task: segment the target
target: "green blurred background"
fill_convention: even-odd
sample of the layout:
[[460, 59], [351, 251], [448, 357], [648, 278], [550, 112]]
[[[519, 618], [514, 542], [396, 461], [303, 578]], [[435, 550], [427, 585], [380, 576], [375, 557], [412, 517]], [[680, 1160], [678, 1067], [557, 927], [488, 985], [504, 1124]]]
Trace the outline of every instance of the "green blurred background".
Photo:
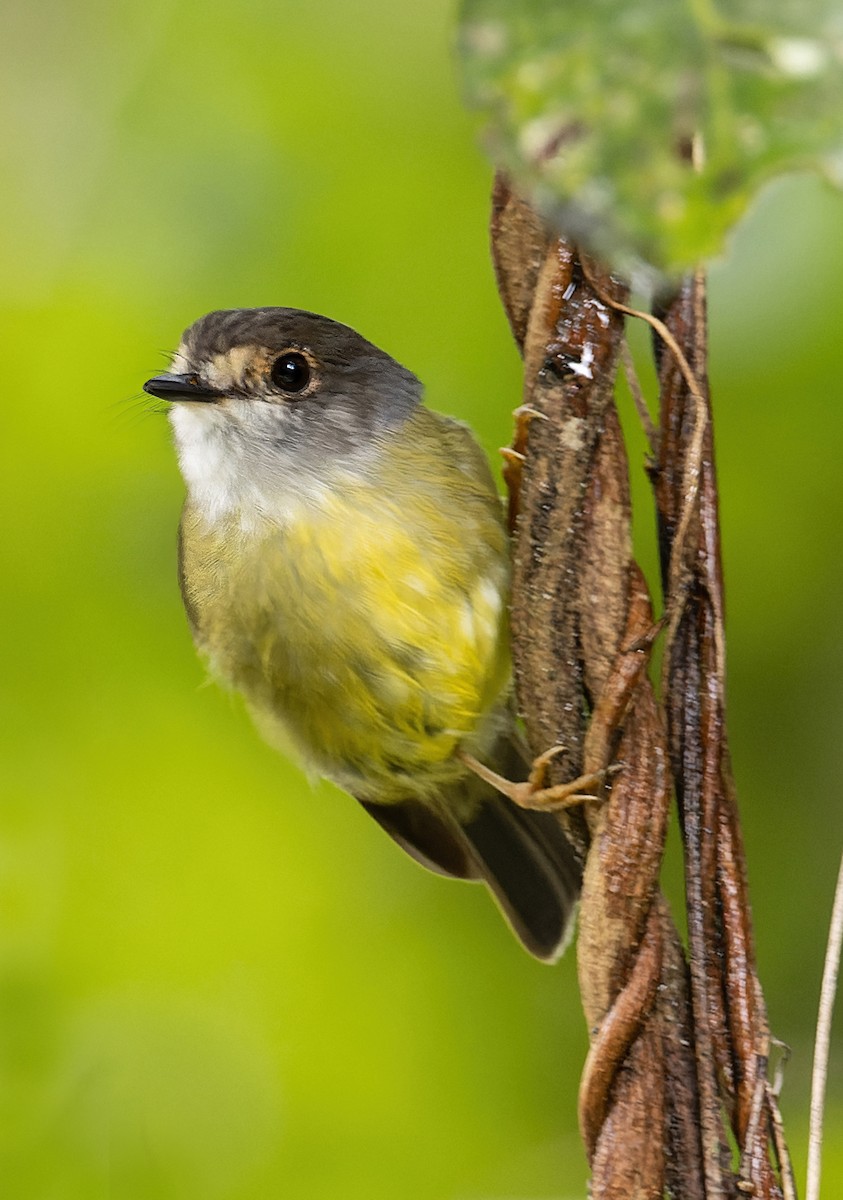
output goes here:
[[[449, 884], [416, 868], [339, 792], [307, 781], [259, 741], [238, 703], [207, 684], [190, 642], [175, 582], [175, 531], [182, 491], [165, 424], [137, 395], [191, 320], [213, 307], [276, 303], [313, 308], [352, 324], [421, 375], [432, 404], [472, 421], [493, 456], [519, 397], [519, 364], [495, 295], [486, 239], [490, 171], [460, 100], [452, 56], [453, 4], [280, 0], [33, 3], [2, 14], [0, 260], [3, 294], [2, 891], [0, 1176], [14, 1200], [400, 1197], [442, 1200], [583, 1196], [587, 1171], [576, 1130], [576, 1085], [586, 1047], [572, 955], [551, 971], [524, 955], [480, 889]], [[711, 359], [725, 528], [731, 733], [746, 831], [760, 961], [775, 1033], [794, 1047], [783, 1103], [799, 1175], [803, 1176], [810, 1048], [828, 914], [843, 830], [843, 568], [841, 564], [843, 401], [843, 202], [808, 179], [777, 185], [748, 218], [711, 283]], [[839, 1046], [830, 1087], [827, 1194], [843, 1184], [843, 1051]], [[654, 562], [641, 439], [631, 421], [637, 524], [644, 562]]]

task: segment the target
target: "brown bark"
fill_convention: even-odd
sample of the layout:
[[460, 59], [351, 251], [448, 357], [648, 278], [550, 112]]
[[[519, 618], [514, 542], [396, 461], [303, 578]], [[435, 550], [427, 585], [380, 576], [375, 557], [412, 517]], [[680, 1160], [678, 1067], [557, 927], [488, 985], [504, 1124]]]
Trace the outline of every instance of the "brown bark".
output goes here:
[[[606, 779], [602, 796], [558, 815], [585, 865], [578, 946], [579, 984], [591, 1043], [580, 1090], [580, 1123], [592, 1172], [591, 1194], [604, 1200], [732, 1197], [745, 1187], [770, 1200], [782, 1194], [769, 1150], [774, 1103], [765, 1074], [769, 1034], [755, 969], [744, 863], [725, 735], [723, 606], [717, 504], [705, 369], [704, 305], [699, 278], [688, 282], [668, 307], [667, 322], [681, 346], [690, 345], [690, 368], [683, 374], [674, 351], [659, 347], [662, 413], [658, 455], [652, 469], [659, 518], [668, 630], [661, 706], [647, 674], [650, 647], [657, 634], [646, 586], [632, 555], [627, 461], [614, 401], [614, 380], [624, 332], [625, 286], [569, 243], [551, 236], [534, 213], [500, 178], [495, 190], [491, 236], [499, 289], [524, 360], [524, 401], [507, 473], [514, 533], [512, 629], [517, 698], [534, 755], [562, 743], [567, 751], [551, 765], [554, 784], [619, 765]], [[685, 838], [690, 968], [658, 885], [674, 776]], [[740, 1172], [733, 1169], [724, 1114], [741, 1151]]]
[[[708, 388], [705, 280], [700, 273], [685, 280], [660, 315], [682, 351], [696, 386], [696, 397], [675, 355], [658, 340], [656, 348], [661, 398], [661, 426], [658, 458], [651, 472], [658, 513], [663, 584], [670, 617], [663, 668], [663, 689], [670, 749], [684, 840], [691, 985], [708, 1196], [734, 1195], [734, 1179], [723, 1122], [724, 1107], [741, 1155], [739, 1185], [757, 1197], [778, 1197], [784, 1194], [771, 1158], [776, 1105], [767, 1081], [770, 1034], [755, 959], [745, 860], [726, 733], [724, 600], [711, 408]], [[781, 1164], [784, 1188], [793, 1188], [788, 1162]]]

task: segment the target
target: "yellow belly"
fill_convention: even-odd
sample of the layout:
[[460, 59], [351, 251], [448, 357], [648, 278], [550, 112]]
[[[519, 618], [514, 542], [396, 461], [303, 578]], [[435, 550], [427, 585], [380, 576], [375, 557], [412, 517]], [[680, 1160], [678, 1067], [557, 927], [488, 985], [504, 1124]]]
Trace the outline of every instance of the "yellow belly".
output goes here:
[[[482, 745], [488, 717], [507, 687], [509, 674], [505, 612], [508, 573], [505, 537], [496, 500], [486, 487], [472, 487], [445, 513], [433, 490], [398, 486], [395, 495], [379, 480], [371, 485], [338, 486], [287, 510], [284, 522], [270, 521], [245, 533], [206, 528], [188, 508], [183, 519], [183, 586], [197, 641], [208, 656], [213, 672], [244, 695], [263, 732], [275, 740], [291, 740], [310, 765], [359, 797], [384, 803], [436, 791], [463, 772], [453, 753], [460, 743]], [[240, 540], [237, 554], [221, 553], [234, 536]]]

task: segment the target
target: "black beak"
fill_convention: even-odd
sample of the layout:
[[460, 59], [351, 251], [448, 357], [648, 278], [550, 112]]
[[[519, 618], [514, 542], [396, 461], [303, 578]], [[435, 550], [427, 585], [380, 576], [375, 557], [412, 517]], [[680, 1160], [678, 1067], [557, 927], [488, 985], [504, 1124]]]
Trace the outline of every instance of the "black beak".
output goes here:
[[168, 401], [214, 402], [220, 398], [220, 393], [201, 383], [195, 375], [189, 374], [184, 375], [169, 373], [164, 373], [144, 382], [143, 389], [146, 393]]

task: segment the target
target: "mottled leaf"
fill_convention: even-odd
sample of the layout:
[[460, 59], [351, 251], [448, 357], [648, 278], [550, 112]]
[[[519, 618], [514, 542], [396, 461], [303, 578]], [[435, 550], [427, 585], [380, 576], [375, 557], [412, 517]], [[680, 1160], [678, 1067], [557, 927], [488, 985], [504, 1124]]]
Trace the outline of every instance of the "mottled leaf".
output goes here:
[[729, 230], [762, 184], [775, 174], [812, 166], [843, 183], [843, 11], [834, 0], [733, 0], [725, 17], [703, 0], [463, 0], [460, 48], [468, 99], [485, 114], [487, 142], [494, 159], [566, 235], [579, 238], [623, 268], [639, 261], [673, 273], [720, 252]]

